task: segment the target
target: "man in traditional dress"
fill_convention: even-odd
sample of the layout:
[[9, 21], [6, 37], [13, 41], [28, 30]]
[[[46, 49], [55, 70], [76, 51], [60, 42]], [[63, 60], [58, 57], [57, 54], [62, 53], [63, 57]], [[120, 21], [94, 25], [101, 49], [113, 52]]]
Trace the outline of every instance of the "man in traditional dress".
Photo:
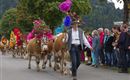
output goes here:
[[72, 64], [72, 68], [71, 68], [73, 80], [77, 80], [77, 69], [79, 68], [80, 64], [80, 57], [81, 49], [82, 51], [84, 47], [82, 46], [84, 45], [89, 48], [92, 49], [92, 48], [89, 43], [84, 34], [83, 30], [78, 27], [79, 25], [79, 21], [75, 21], [72, 23], [72, 27], [69, 31], [68, 29], [67, 41], [68, 47], [70, 54]]

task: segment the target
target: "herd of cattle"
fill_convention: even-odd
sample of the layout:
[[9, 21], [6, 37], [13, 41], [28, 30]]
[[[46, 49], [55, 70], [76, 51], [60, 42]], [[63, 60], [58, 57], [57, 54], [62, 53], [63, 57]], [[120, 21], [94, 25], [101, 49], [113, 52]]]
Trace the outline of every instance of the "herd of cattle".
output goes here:
[[7, 54], [11, 54], [13, 58], [18, 57], [20, 57], [24, 59], [28, 59], [29, 61], [28, 65], [28, 69], [31, 69], [31, 63], [32, 57], [34, 57], [36, 62], [37, 71], [40, 71], [40, 61], [44, 62], [42, 64], [42, 69], [45, 69], [46, 67], [47, 62], [49, 61], [49, 67], [52, 67], [55, 71], [59, 71], [63, 74], [70, 74], [70, 70], [67, 66], [67, 62], [69, 61], [69, 54], [67, 49], [66, 40], [65, 42], [66, 36], [66, 34], [65, 33], [61, 33], [57, 35], [54, 38], [54, 40], [49, 40], [44, 37], [42, 38], [44, 39], [40, 40], [36, 38], [31, 39], [29, 42], [26, 42], [26, 40], [22, 39], [22, 45], [18, 46], [15, 43], [14, 45], [12, 44], [11, 43], [8, 39], [4, 37], [0, 42], [0, 49], [3, 55]]

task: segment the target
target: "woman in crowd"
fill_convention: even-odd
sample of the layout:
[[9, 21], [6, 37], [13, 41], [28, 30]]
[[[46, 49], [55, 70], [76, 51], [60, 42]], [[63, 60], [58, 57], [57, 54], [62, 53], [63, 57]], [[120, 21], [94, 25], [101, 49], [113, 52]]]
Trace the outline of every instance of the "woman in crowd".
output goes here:
[[113, 66], [117, 67], [119, 59], [118, 57], [119, 51], [119, 49], [117, 45], [118, 45], [118, 42], [120, 34], [120, 26], [116, 25], [112, 27], [112, 34], [113, 32], [112, 36], [114, 37], [114, 40], [112, 44], [113, 46], [113, 56], [112, 54], [113, 60]]
[[[97, 67], [98, 67], [99, 63], [99, 58], [101, 61], [101, 65], [104, 62], [106, 62], [104, 63], [108, 65], [106, 66], [111, 66], [118, 67], [118, 72], [123, 73], [128, 73], [128, 67], [130, 67], [130, 32], [128, 32], [128, 25], [124, 24], [121, 26], [117, 26], [116, 24], [113, 28], [112, 26], [112, 34], [109, 29], [105, 28], [103, 33], [101, 29], [100, 29], [92, 31], [92, 47], [93, 49], [91, 53], [92, 61], [92, 66]], [[101, 50], [102, 46], [104, 49], [104, 51], [101, 56]], [[105, 60], [103, 61], [103, 57]], [[104, 58], [103, 56], [105, 54]], [[104, 37], [103, 35], [104, 32]], [[102, 42], [103, 39], [103, 44]]]
[[103, 28], [100, 28], [98, 29], [100, 42], [100, 46], [99, 50], [100, 48], [99, 53], [101, 64], [102, 65], [106, 64], [105, 63], [105, 59], [103, 50], [104, 44], [103, 45], [104, 37], [104, 32]]
[[97, 67], [98, 67], [99, 63], [99, 54], [100, 42], [99, 35], [97, 30], [94, 30], [92, 33], [92, 49], [93, 47], [92, 54], [92, 66]]
[[[87, 51], [88, 62], [87, 65], [91, 65], [91, 50], [88, 48], [87, 47], [85, 51]], [[92, 46], [92, 39], [91, 34], [87, 33], [85, 34], [88, 41], [91, 46]]]

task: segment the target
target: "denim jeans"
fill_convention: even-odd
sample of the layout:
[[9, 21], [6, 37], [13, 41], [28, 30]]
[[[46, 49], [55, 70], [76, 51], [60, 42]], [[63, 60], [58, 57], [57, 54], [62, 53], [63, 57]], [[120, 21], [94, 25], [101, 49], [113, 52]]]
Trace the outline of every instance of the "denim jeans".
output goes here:
[[105, 64], [105, 57], [104, 52], [102, 47], [101, 47], [98, 52], [98, 56], [100, 57], [100, 60], [102, 64]]
[[92, 65], [95, 65], [96, 63], [95, 59], [95, 55], [93, 51], [92, 54]]
[[111, 55], [112, 59], [112, 64], [111, 62], [112, 66], [115, 66], [116, 68], [118, 61], [118, 57], [119, 51], [116, 49], [114, 49]]
[[72, 76], [77, 76], [77, 70], [80, 65], [80, 55], [81, 51], [79, 47], [77, 46], [72, 46], [70, 50], [70, 55], [72, 66], [71, 71], [72, 69]]
[[106, 64], [110, 66], [111, 66], [112, 58], [111, 53], [109, 52], [105, 52], [106, 58]]
[[114, 63], [113, 64], [117, 66], [118, 66], [119, 58], [119, 54], [118, 56], [119, 52], [117, 49], [114, 49], [113, 52], [115, 57], [114, 58], [114, 62], [113, 60]]
[[99, 65], [99, 49], [97, 49], [93, 51], [92, 50], [93, 62], [92, 64], [95, 65]]
[[127, 64], [130, 69], [130, 51], [127, 51]]
[[107, 64], [108, 60], [108, 58], [106, 52], [104, 52], [105, 64]]

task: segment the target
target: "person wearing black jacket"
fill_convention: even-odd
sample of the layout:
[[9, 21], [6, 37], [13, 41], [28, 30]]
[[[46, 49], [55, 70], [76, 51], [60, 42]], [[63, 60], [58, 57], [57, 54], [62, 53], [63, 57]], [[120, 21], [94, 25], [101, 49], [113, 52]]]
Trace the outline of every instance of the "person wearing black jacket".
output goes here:
[[104, 47], [106, 58], [105, 63], [106, 61], [106, 65], [111, 66], [112, 65], [112, 61], [113, 57], [112, 59], [113, 51], [113, 45], [112, 44], [114, 40], [114, 37], [111, 35], [109, 30], [108, 29], [104, 29], [106, 30], [106, 33], [104, 39]]
[[116, 25], [114, 25], [112, 29], [112, 35], [114, 38], [114, 40], [112, 44], [113, 46], [113, 52], [112, 59], [113, 57], [112, 66], [118, 67], [116, 66], [118, 66], [118, 62], [119, 58], [118, 59], [119, 49], [117, 45], [118, 45], [118, 42], [121, 30], [120, 32], [120, 26]]
[[118, 57], [119, 57], [118, 67], [119, 69], [119, 73], [128, 73], [127, 61], [126, 48], [126, 44], [125, 46], [126, 42], [126, 37], [128, 29], [128, 27], [125, 23], [121, 28], [121, 32], [118, 43], [119, 51]]
[[126, 37], [126, 41], [125, 46], [127, 58], [127, 66], [130, 67], [130, 32], [127, 32]]

